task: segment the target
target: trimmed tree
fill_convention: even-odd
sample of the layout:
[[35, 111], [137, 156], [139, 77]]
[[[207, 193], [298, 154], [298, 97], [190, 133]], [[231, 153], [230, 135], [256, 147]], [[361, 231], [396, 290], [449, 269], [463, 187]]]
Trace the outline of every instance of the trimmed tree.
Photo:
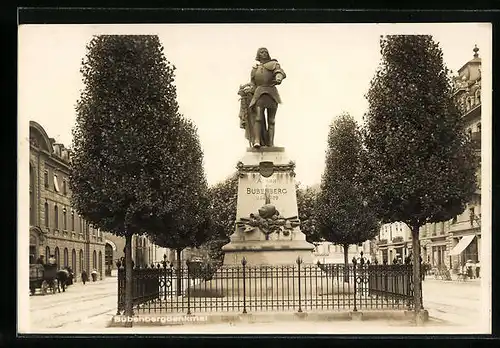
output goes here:
[[[203, 166], [203, 154], [196, 128], [192, 122], [186, 119], [182, 119], [181, 125], [177, 130], [177, 138], [181, 140], [175, 149], [177, 157], [183, 159], [183, 163], [177, 163], [177, 172], [180, 173], [172, 183], [174, 189], [178, 191], [181, 195], [175, 206], [165, 207], [160, 211], [156, 211], [149, 221], [148, 226], [148, 233], [156, 245], [176, 250], [177, 256], [177, 277], [181, 279], [181, 252], [187, 248], [198, 248], [209, 236], [209, 202], [208, 189]], [[182, 291], [182, 282], [178, 280], [177, 285], [178, 294]]]
[[211, 235], [204, 245], [208, 250], [211, 259], [219, 263], [223, 261], [224, 254], [222, 250], [222, 246], [230, 242], [229, 236], [235, 231], [236, 212], [237, 206], [238, 182], [238, 173], [234, 173], [223, 181], [216, 184], [209, 188], [210, 206], [210, 226]]
[[133, 234], [145, 234], [153, 216], [170, 211], [175, 211], [186, 195], [183, 187], [177, 185], [184, 174], [182, 170], [185, 159], [177, 155], [177, 148], [183, 144], [177, 133], [181, 124], [174, 83], [174, 67], [165, 58], [158, 36], [147, 36], [101, 35], [93, 38], [87, 47], [88, 52], [82, 63], [81, 71], [85, 86], [76, 107], [77, 114], [76, 125], [73, 130], [72, 173], [70, 179], [70, 187], [72, 191], [72, 203], [80, 215], [95, 226], [119, 236], [126, 237], [125, 256], [126, 279], [125, 314], [132, 315], [132, 274], [131, 239]]
[[371, 196], [370, 204], [384, 223], [402, 221], [408, 225], [412, 233], [414, 291], [415, 311], [419, 312], [422, 307], [421, 286], [419, 228], [425, 224], [446, 221], [463, 212], [466, 204], [475, 190], [475, 178], [476, 162], [470, 142], [464, 132], [462, 118], [454, 101], [452, 84], [442, 58], [442, 52], [438, 44], [434, 42], [431, 36], [399, 35], [380, 38], [382, 60], [368, 92], [369, 111], [366, 115], [366, 131], [365, 142], [368, 150], [367, 173], [367, 182], [375, 194]]
[[316, 243], [321, 241], [321, 237], [317, 228], [316, 217], [316, 203], [318, 191], [312, 187], [308, 186], [302, 189], [298, 184], [296, 189], [297, 195], [298, 215], [301, 223], [300, 228], [302, 232], [306, 235], [306, 240], [311, 243]]
[[364, 183], [363, 169], [365, 156], [362, 141], [361, 133], [355, 120], [349, 114], [342, 114], [335, 119], [330, 127], [326, 157], [326, 164], [317, 201], [316, 218], [320, 236], [325, 240], [343, 246], [344, 252], [344, 263], [348, 265], [348, 245], [360, 243], [375, 237], [379, 231], [379, 223], [367, 204], [367, 193]]

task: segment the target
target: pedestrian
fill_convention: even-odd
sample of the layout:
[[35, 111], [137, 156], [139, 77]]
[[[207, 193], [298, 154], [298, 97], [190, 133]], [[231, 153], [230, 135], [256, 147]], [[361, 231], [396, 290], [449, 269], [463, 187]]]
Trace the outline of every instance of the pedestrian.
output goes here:
[[476, 277], [476, 267], [477, 267], [475, 262], [472, 262], [471, 265], [471, 270], [472, 278], [475, 279]]
[[82, 281], [84, 285], [85, 285], [85, 284], [88, 280], [88, 276], [86, 271], [84, 269], [82, 272]]
[[97, 273], [96, 269], [93, 269], [91, 273], [93, 283], [94, 282], [97, 280]]
[[479, 261], [475, 264], [476, 268], [476, 277], [479, 278], [480, 276], [480, 263]]

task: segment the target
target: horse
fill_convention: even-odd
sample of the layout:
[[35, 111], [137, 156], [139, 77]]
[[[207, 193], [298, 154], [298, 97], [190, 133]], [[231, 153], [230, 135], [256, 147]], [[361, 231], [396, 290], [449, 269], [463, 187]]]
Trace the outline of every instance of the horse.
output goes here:
[[57, 271], [56, 275], [58, 292], [60, 293], [61, 291], [60, 287], [62, 287], [63, 292], [65, 292], [66, 287], [72, 284], [73, 284], [73, 274], [72, 270], [68, 267], [64, 267], [64, 268]]

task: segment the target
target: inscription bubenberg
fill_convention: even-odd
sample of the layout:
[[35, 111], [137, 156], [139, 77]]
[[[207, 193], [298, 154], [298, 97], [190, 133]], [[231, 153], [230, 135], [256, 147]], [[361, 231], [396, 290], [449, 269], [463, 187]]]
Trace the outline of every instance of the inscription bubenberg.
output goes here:
[[245, 194], [254, 196], [256, 200], [265, 200], [266, 195], [269, 195], [269, 198], [274, 201], [279, 200], [279, 197], [287, 194], [289, 190], [285, 187], [275, 187], [279, 182], [277, 178], [269, 177], [271, 178], [266, 178], [258, 176], [248, 183], [249, 186], [245, 188]]

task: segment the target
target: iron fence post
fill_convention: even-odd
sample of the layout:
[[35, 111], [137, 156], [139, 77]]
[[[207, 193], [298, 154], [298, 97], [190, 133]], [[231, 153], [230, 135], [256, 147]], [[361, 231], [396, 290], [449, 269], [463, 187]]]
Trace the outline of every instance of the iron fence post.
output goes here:
[[117, 270], [118, 274], [118, 282], [117, 301], [117, 311], [116, 315], [120, 315], [121, 314], [122, 306], [121, 307], [122, 302], [122, 298], [124, 294], [123, 283], [123, 279], [122, 281], [123, 276], [123, 272], [121, 270], [121, 265], [119, 265]]
[[187, 291], [188, 303], [187, 314], [189, 315], [191, 314], [190, 307], [190, 273], [189, 260], [186, 261], [187, 271]]
[[243, 257], [241, 262], [243, 267], [242, 271], [243, 273], [243, 313], [245, 314], [247, 313], [246, 308], [246, 266], [247, 262], [245, 257]]
[[298, 311], [299, 313], [302, 312], [301, 303], [301, 281], [300, 266], [302, 262], [302, 260], [299, 255], [296, 261], [296, 262], [298, 266], [298, 296], [299, 306]]
[[354, 287], [354, 307], [353, 311], [356, 312], [357, 312], [356, 299], [357, 287], [356, 270], [356, 265], [357, 261], [355, 257], [354, 256], [352, 260], [353, 264], [353, 270], [354, 282], [353, 283]]

